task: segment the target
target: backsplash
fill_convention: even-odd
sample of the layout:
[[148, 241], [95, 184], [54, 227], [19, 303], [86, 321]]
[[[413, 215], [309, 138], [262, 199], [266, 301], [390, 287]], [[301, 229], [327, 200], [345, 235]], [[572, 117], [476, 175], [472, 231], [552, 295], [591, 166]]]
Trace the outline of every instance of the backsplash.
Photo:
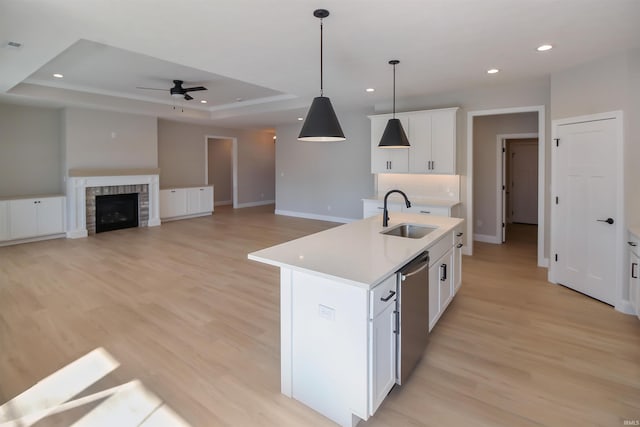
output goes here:
[[440, 175], [418, 174], [377, 174], [377, 196], [382, 197], [388, 190], [395, 189], [399, 189], [405, 192], [409, 197], [438, 199], [460, 201], [460, 175]]

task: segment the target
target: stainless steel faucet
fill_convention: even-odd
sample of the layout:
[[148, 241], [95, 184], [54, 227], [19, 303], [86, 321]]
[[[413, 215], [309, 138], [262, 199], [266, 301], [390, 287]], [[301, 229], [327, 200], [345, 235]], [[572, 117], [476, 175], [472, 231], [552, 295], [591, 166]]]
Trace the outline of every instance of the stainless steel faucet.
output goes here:
[[409, 208], [411, 207], [411, 203], [404, 192], [400, 190], [394, 189], [387, 192], [384, 198], [383, 222], [383, 227], [387, 227], [389, 218], [388, 214], [387, 201], [388, 196], [393, 193], [397, 193], [401, 194], [404, 198], [405, 199], [406, 207]]

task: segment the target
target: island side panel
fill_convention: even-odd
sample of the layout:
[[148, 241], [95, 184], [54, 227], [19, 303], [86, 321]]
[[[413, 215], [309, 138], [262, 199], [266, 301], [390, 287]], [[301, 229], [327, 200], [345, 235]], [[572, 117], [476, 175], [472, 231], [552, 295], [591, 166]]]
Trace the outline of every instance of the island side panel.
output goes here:
[[290, 304], [291, 310], [291, 396], [342, 425], [354, 425], [352, 413], [365, 420], [368, 416], [368, 299], [368, 290], [336, 281], [297, 271], [293, 271], [290, 277], [291, 295]]
[[292, 309], [291, 300], [292, 288], [291, 284], [292, 270], [285, 268], [281, 268], [280, 277], [280, 299], [281, 321], [281, 393], [292, 398], [291, 356], [292, 340]]

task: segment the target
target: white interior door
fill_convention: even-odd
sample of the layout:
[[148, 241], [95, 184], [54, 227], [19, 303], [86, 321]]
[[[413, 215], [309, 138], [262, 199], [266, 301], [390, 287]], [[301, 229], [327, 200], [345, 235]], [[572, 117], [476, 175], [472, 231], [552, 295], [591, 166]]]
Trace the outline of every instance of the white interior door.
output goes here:
[[553, 177], [555, 193], [552, 200], [553, 244], [552, 264], [554, 281], [609, 304], [615, 304], [616, 272], [618, 265], [616, 236], [623, 225], [617, 190], [617, 171], [621, 168], [619, 152], [621, 147], [616, 118], [557, 125], [556, 130], [557, 144], [553, 141]]
[[538, 149], [537, 142], [510, 142], [509, 147], [510, 181], [509, 185], [510, 217], [510, 222], [529, 224], [538, 224]]

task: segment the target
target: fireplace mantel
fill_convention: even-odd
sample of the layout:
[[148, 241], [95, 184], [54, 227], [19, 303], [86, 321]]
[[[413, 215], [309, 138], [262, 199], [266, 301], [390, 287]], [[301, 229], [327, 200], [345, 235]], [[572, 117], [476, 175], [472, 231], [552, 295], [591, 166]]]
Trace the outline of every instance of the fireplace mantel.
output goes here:
[[67, 178], [67, 238], [80, 238], [88, 236], [86, 220], [86, 188], [92, 187], [147, 184], [149, 195], [149, 212], [148, 227], [157, 226], [161, 223], [159, 215], [159, 169], [70, 169]]

